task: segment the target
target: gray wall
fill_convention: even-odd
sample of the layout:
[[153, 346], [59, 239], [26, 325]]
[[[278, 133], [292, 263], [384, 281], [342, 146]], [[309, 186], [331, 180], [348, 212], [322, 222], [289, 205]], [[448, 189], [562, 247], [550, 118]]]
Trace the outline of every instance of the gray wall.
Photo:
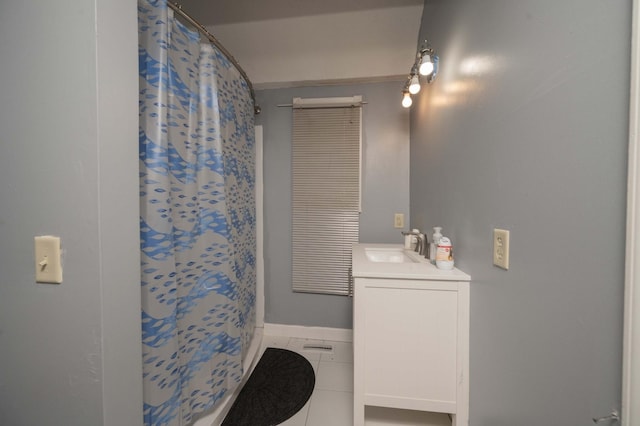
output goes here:
[[[523, 425], [592, 425], [591, 417], [605, 415], [620, 404], [626, 181], [626, 155], [628, 116], [631, 1], [571, 0], [474, 1], [468, 0], [426, 1], [420, 39], [428, 38], [440, 56], [441, 70], [436, 82], [417, 98], [411, 113], [411, 211], [413, 223], [421, 227], [444, 226], [444, 235], [452, 237], [458, 266], [471, 275], [471, 426]], [[492, 266], [492, 231], [495, 227], [511, 229], [511, 267], [507, 272]]]
[[[142, 423], [137, 168], [137, 5], [125, 0], [65, 0], [57, 2], [33, 1], [3, 2], [0, 6], [0, 99], [0, 332], [0, 425], [136, 425]], [[33, 237], [45, 234], [61, 236], [64, 252], [64, 281], [61, 285], [35, 284]]]
[[265, 322], [272, 323], [343, 328], [352, 328], [352, 299], [341, 296], [293, 293], [291, 272], [291, 108], [278, 108], [277, 104], [290, 104], [293, 97], [325, 97], [362, 95], [367, 104], [363, 110], [363, 180], [362, 211], [360, 225], [360, 242], [402, 243], [402, 237], [398, 229], [393, 228], [394, 213], [404, 213], [406, 228], [410, 222], [409, 211], [409, 112], [400, 106], [402, 82], [388, 82], [356, 85], [263, 90], [257, 92], [258, 102], [263, 111], [257, 118], [257, 124], [264, 125], [264, 141], [265, 299]]

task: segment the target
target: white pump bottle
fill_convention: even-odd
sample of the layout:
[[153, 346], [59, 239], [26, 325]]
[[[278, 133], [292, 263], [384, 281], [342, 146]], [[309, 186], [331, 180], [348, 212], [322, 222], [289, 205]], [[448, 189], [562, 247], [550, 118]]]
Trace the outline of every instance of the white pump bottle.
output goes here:
[[433, 228], [434, 232], [431, 241], [429, 251], [429, 260], [434, 264], [436, 260], [436, 256], [437, 246], [439, 242], [442, 237], [442, 227], [435, 227]]

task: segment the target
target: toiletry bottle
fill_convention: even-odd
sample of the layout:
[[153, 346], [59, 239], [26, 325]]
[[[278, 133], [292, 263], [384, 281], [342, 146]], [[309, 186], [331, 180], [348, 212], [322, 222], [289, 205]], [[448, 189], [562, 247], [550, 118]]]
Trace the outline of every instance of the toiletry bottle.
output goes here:
[[417, 243], [417, 235], [421, 232], [417, 229], [413, 229], [410, 231], [403, 231], [402, 234], [404, 237], [404, 248], [406, 249], [415, 250]]
[[420, 232], [419, 229], [412, 229], [411, 236], [411, 250], [415, 250], [415, 249], [417, 245], [417, 235], [421, 233]]
[[436, 255], [436, 265], [439, 269], [443, 269], [448, 270], [453, 269], [454, 265], [452, 245], [450, 239], [444, 236], [440, 238], [437, 248]]
[[412, 244], [412, 240], [413, 236], [412, 236], [411, 232], [402, 232], [402, 234], [404, 237], [404, 248], [407, 249], [411, 249]]
[[441, 232], [442, 228], [440, 227], [434, 227], [433, 229], [434, 231], [431, 242], [429, 252], [429, 260], [433, 263], [435, 263], [436, 259], [436, 255], [437, 247], [439, 241], [442, 236]]

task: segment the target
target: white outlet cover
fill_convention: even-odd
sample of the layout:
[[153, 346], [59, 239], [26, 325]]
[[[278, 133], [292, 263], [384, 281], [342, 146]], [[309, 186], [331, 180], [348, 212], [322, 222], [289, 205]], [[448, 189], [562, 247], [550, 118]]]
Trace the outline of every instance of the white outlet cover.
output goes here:
[[509, 245], [510, 231], [502, 229], [494, 229], [493, 234], [493, 264], [508, 271], [509, 268]]

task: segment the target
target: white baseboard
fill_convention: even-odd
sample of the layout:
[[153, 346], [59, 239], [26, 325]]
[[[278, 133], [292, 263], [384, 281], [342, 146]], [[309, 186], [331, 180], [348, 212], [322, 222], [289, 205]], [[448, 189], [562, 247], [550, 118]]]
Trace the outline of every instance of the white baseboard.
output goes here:
[[345, 329], [322, 327], [314, 327], [294, 325], [278, 324], [264, 323], [264, 335], [269, 336], [278, 336], [302, 338], [306, 338], [320, 340], [325, 340], [343, 342], [353, 342], [353, 333], [352, 329]]

